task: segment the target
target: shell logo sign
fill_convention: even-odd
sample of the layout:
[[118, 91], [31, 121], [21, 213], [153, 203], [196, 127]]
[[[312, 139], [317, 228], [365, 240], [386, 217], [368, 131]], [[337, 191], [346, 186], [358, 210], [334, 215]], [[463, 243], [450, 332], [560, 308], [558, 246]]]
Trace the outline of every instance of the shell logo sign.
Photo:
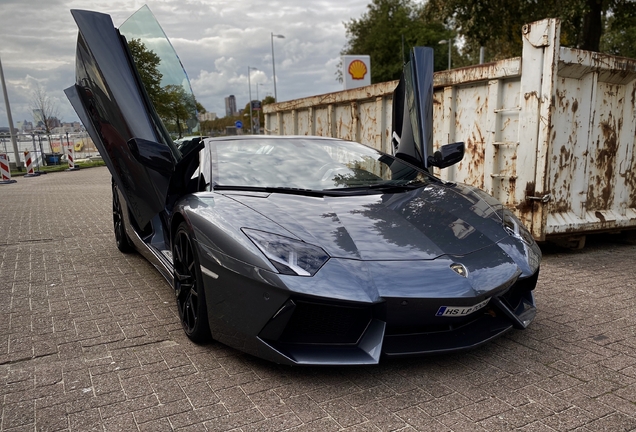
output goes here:
[[349, 64], [348, 72], [354, 80], [360, 80], [364, 79], [364, 78], [367, 73], [367, 68], [364, 62], [360, 60], [355, 60]]
[[345, 90], [366, 86], [371, 84], [371, 79], [370, 56], [366, 55], [346, 55], [342, 57], [342, 63], [343, 67], [342, 71], [343, 81], [343, 86]]

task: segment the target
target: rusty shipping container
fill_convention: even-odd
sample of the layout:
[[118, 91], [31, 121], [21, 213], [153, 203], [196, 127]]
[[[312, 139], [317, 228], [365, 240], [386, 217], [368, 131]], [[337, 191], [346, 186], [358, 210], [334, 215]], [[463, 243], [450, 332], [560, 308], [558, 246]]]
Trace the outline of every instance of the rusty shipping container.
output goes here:
[[[581, 247], [588, 232], [615, 232], [636, 229], [636, 161], [634, 149], [636, 130], [636, 60], [559, 46], [560, 22], [556, 19], [546, 19], [522, 26], [523, 46], [522, 56], [493, 63], [434, 73], [434, 144], [436, 148], [449, 142], [466, 141], [466, 156], [461, 163], [435, 173], [443, 179], [471, 184], [485, 190], [513, 209], [529, 228], [537, 240], [564, 240]], [[331, 136], [361, 142], [390, 153], [391, 103], [396, 81], [264, 106], [266, 134]]]

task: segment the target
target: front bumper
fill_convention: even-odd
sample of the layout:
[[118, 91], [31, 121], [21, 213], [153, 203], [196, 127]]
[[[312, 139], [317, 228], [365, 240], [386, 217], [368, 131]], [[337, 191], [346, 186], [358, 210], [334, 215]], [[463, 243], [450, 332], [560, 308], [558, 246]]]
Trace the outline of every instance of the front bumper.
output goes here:
[[[298, 297], [289, 299], [257, 336], [261, 342], [287, 359], [290, 364], [337, 365], [377, 364], [381, 356], [392, 357], [418, 356], [468, 350], [484, 344], [514, 328], [525, 329], [536, 316], [536, 307], [532, 291], [535, 287], [539, 271], [530, 277], [518, 280], [492, 296], [486, 307], [460, 318], [424, 318], [431, 316], [430, 312], [454, 299], [385, 299], [375, 304], [365, 305]], [[407, 308], [411, 304], [415, 305], [407, 312], [399, 313], [400, 307]], [[390, 319], [398, 315], [403, 319]], [[467, 306], [471, 302], [465, 299]], [[473, 304], [479, 303], [479, 298]]]

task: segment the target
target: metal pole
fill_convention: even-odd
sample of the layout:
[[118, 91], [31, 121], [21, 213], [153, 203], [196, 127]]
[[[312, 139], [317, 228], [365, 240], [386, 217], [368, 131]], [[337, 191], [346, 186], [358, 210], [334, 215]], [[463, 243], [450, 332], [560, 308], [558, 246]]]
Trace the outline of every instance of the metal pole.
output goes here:
[[483, 64], [484, 62], [484, 52], [485, 48], [484, 46], [480, 46], [479, 63], [479, 64]]
[[271, 34], [271, 42], [272, 58], [273, 76], [274, 94], [275, 92], [274, 98], [274, 102], [278, 101], [277, 100], [276, 80], [275, 67], [274, 47], [273, 42], [273, 31]]
[[278, 34], [276, 35], [271, 32], [271, 39], [272, 61], [273, 73], [274, 95], [274, 102], [277, 102], [277, 93], [276, 82], [275, 63], [274, 48], [273, 41], [274, 37], [279, 38], [284, 38], [284, 35], [280, 35]]
[[1, 61], [0, 62], [0, 79], [2, 86], [5, 104], [9, 126], [9, 130], [14, 152], [14, 156], [16, 160], [16, 170], [21, 171], [22, 165], [19, 157], [19, 153], [15, 134], [14, 129], [9, 100], [4, 77]]
[[42, 156], [43, 160], [43, 164], [46, 165], [45, 156], [44, 156], [42, 143], [41, 136], [42, 135], [38, 134], [38, 141], [40, 149], [40, 152]]
[[451, 68], [451, 52], [452, 42], [452, 38], [450, 38], [448, 42], [448, 70], [452, 69]]
[[252, 107], [251, 88], [250, 75], [250, 71], [251, 67], [249, 65], [248, 67], [248, 79], [249, 99], [249, 104], [250, 120], [249, 118], [250, 124], [250, 134], [254, 134], [253, 126]]

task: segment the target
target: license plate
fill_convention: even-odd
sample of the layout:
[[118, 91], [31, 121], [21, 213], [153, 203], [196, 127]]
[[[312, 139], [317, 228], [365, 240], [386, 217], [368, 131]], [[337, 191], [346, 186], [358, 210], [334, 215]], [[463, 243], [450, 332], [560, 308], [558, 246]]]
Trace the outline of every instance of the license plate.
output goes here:
[[436, 316], [443, 316], [460, 317], [468, 315], [486, 306], [491, 298], [489, 298], [475, 305], [471, 306], [462, 306], [458, 307], [452, 306], [442, 306], [437, 310]]

